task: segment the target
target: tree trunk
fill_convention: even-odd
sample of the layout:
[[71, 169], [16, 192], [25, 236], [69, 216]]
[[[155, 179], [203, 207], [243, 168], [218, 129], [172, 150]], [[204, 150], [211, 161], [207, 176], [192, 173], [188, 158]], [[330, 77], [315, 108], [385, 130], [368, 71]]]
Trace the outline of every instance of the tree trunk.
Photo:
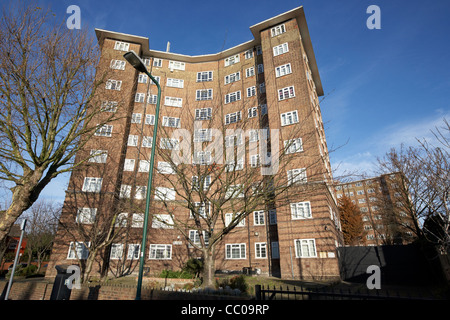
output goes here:
[[215, 288], [214, 287], [215, 261], [215, 251], [214, 247], [212, 248], [208, 248], [203, 251], [204, 260], [203, 271], [203, 287]]

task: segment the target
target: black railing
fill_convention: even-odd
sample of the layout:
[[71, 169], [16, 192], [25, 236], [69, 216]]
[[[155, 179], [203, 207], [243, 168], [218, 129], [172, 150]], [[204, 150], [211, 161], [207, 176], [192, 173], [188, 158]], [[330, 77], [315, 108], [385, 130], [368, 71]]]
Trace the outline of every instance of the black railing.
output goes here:
[[424, 296], [422, 295], [402, 295], [398, 292], [386, 291], [381, 292], [378, 290], [368, 290], [365, 292], [337, 289], [333, 288], [308, 288], [298, 287], [289, 288], [287, 285], [284, 289], [281, 285], [279, 288], [273, 287], [273, 288], [256, 285], [255, 288], [255, 299], [258, 300], [441, 300], [431, 295]]

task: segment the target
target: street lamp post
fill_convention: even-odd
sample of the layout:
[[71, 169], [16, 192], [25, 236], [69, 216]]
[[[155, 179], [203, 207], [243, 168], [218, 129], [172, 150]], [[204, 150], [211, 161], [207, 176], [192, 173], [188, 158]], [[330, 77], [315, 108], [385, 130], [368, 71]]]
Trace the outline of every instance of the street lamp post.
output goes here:
[[147, 182], [146, 199], [145, 212], [143, 230], [143, 235], [140, 253], [140, 260], [139, 271], [136, 295], [135, 300], [141, 300], [141, 293], [145, 251], [146, 239], [147, 237], [148, 221], [150, 202], [153, 174], [154, 160], [156, 145], [157, 130], [159, 115], [161, 92], [161, 88], [159, 83], [148, 71], [143, 62], [137, 54], [133, 51], [130, 51], [126, 53], [125, 52], [124, 57], [135, 69], [148, 75], [152, 81], [156, 84], [158, 91], [153, 134], [152, 142], [150, 163], [148, 183]]

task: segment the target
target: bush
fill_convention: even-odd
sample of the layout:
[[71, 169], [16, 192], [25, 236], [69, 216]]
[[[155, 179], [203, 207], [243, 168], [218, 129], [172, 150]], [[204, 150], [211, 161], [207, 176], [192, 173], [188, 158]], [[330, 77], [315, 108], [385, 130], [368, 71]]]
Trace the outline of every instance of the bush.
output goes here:
[[169, 278], [188, 279], [192, 279], [193, 277], [193, 275], [185, 271], [178, 271], [168, 270], [166, 269], [161, 272], [159, 276], [162, 278]]
[[[38, 266], [32, 265], [31, 265], [24, 267], [20, 264], [16, 266], [16, 270], [15, 271], [14, 276], [26, 276], [24, 277], [30, 276], [36, 273], [37, 267]], [[12, 269], [11, 270], [10, 269], [6, 275], [7, 279], [8, 278], [11, 276]]]
[[217, 290], [219, 287], [224, 288], [229, 287], [232, 289], [239, 289], [242, 293], [246, 293], [248, 289], [248, 285], [246, 282], [245, 276], [244, 275], [240, 275], [230, 278], [224, 278], [220, 280], [216, 278], [215, 286]]
[[183, 271], [187, 272], [193, 276], [197, 278], [199, 276], [203, 269], [203, 263], [201, 260], [193, 258], [192, 258], [188, 260], [183, 268]]

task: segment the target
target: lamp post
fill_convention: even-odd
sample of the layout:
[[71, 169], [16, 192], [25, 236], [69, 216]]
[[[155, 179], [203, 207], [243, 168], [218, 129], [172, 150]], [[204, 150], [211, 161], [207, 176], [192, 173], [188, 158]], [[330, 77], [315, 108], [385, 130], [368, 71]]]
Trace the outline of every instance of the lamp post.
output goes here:
[[25, 218], [20, 225], [21, 234], [19, 239], [19, 243], [17, 244], [17, 248], [15, 258], [8, 285], [7, 287], [7, 291], [5, 296], [5, 300], [8, 300], [9, 295], [13, 280], [15, 271], [20, 254], [21, 244], [22, 246], [23, 237], [25, 232], [25, 228], [27, 220]]
[[159, 114], [160, 103], [161, 93], [161, 88], [159, 83], [148, 71], [140, 57], [133, 51], [129, 51], [123, 55], [124, 57], [135, 69], [148, 75], [152, 81], [156, 84], [158, 91], [156, 108], [153, 134], [151, 152], [149, 175], [147, 186], [146, 195], [145, 214], [144, 218], [143, 233], [141, 248], [140, 253], [140, 260], [138, 280], [137, 289], [135, 300], [141, 300], [141, 293], [145, 251], [146, 239], [147, 237], [148, 221], [150, 202], [153, 174], [154, 160], [156, 145], [157, 130]]

